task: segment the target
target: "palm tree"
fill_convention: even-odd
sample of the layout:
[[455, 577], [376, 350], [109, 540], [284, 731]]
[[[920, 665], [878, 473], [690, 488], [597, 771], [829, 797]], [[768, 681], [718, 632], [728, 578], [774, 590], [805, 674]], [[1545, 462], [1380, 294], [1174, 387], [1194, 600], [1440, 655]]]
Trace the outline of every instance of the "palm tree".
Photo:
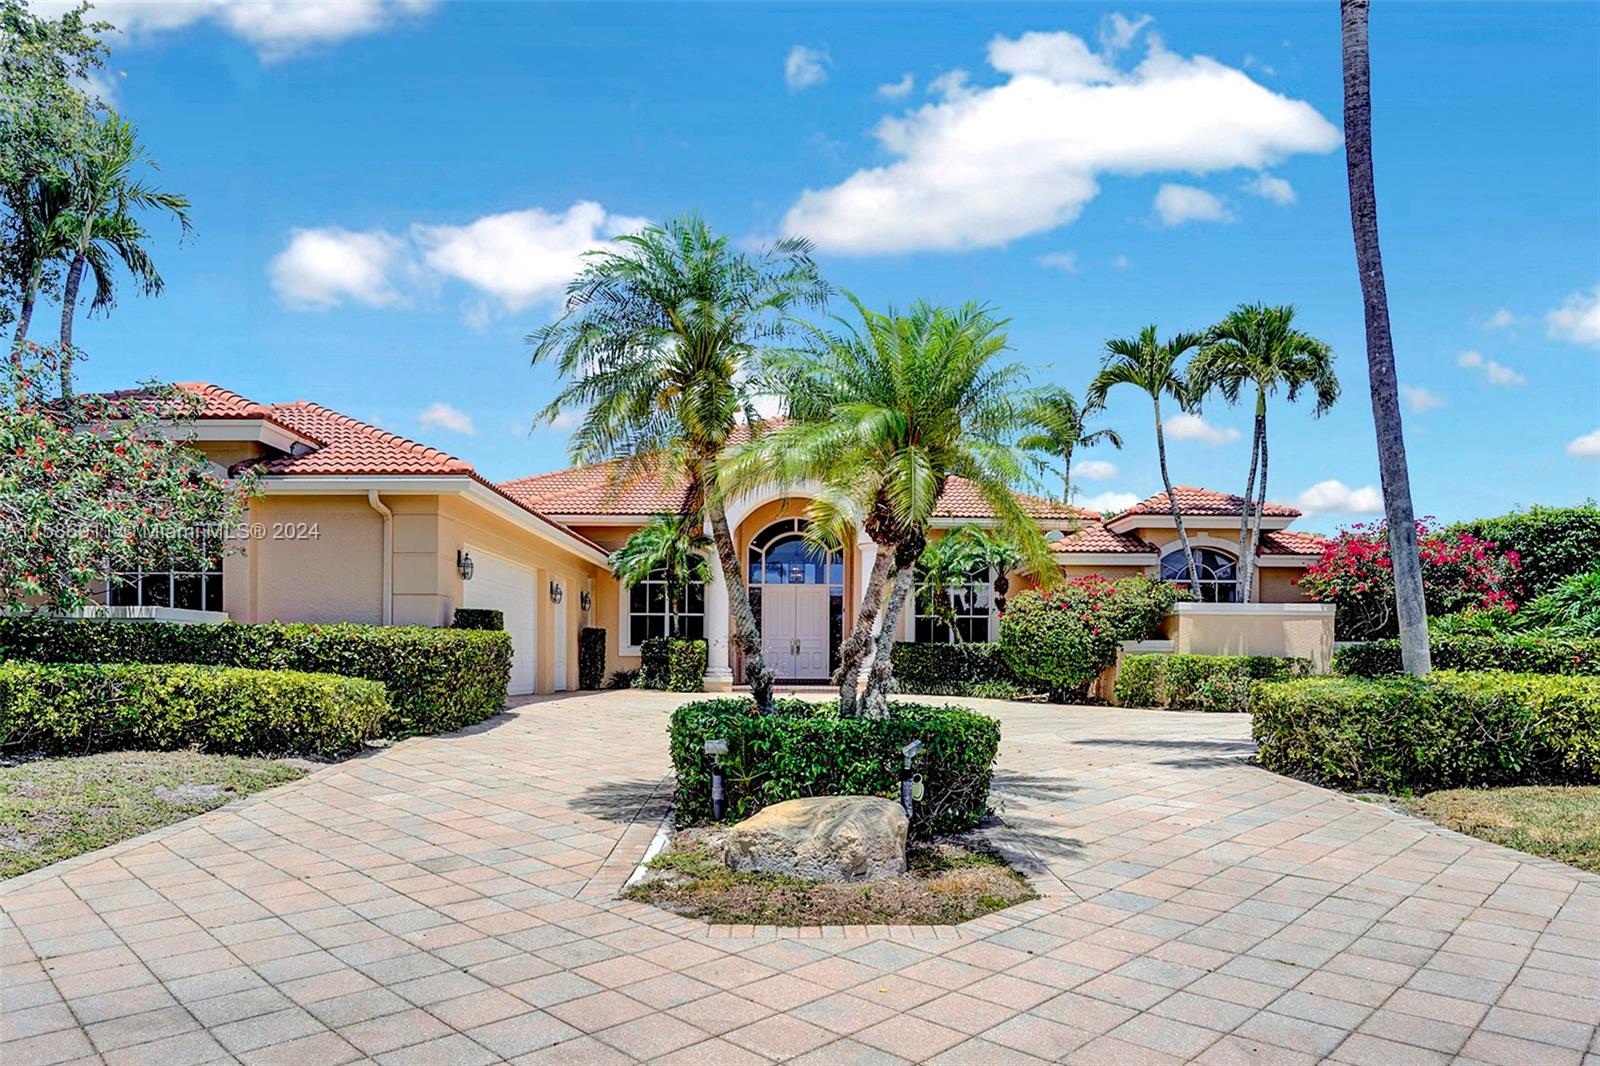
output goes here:
[[149, 296], [158, 294], [164, 285], [144, 244], [150, 235], [136, 216], [140, 211], [166, 211], [178, 221], [185, 236], [190, 230], [187, 197], [154, 188], [136, 174], [141, 167], [157, 168], [139, 141], [134, 127], [111, 111], [90, 133], [84, 152], [69, 161], [60, 213], [49, 230], [64, 241], [62, 248], [41, 247], [38, 254], [61, 257], [68, 265], [63, 282], [59, 348], [62, 397], [65, 402], [72, 398], [73, 328], [80, 285], [86, 268], [92, 268], [97, 289], [93, 306], [106, 307], [112, 298], [110, 267], [114, 259], [123, 263]]
[[1215, 387], [1230, 404], [1237, 404], [1246, 386], [1255, 385], [1255, 413], [1251, 460], [1241, 508], [1239, 547], [1239, 586], [1244, 603], [1250, 600], [1254, 563], [1267, 491], [1268, 451], [1267, 417], [1268, 397], [1282, 389], [1290, 403], [1295, 402], [1303, 390], [1310, 389], [1315, 395], [1314, 417], [1322, 417], [1333, 405], [1341, 394], [1329, 345], [1293, 327], [1294, 309], [1291, 305], [1272, 306], [1242, 304], [1207, 332], [1204, 344], [1188, 368], [1190, 393], [1196, 402]]
[[952, 595], [956, 587], [967, 583], [974, 568], [962, 539], [957, 533], [927, 542], [916, 564], [914, 580], [914, 595], [923, 612], [943, 623], [958, 640]]
[[1183, 411], [1193, 407], [1185, 380], [1176, 365], [1185, 353], [1199, 346], [1203, 338], [1196, 334], [1180, 333], [1163, 342], [1158, 341], [1156, 325], [1150, 325], [1136, 337], [1108, 340], [1101, 369], [1090, 385], [1087, 396], [1088, 405], [1101, 408], [1111, 387], [1121, 384], [1133, 385], [1147, 394], [1153, 406], [1160, 473], [1184, 555], [1192, 593], [1198, 599], [1200, 595], [1199, 580], [1191, 546], [1168, 471], [1164, 438], [1161, 400], [1165, 395], [1174, 399]]
[[1370, 70], [1368, 46], [1368, 0], [1341, 0], [1345, 143], [1353, 235], [1364, 305], [1370, 390], [1395, 585], [1403, 667], [1411, 674], [1426, 674], [1431, 668], [1425, 601], [1399, 403], [1396, 370], [1379, 240], [1372, 154]]
[[763, 344], [783, 334], [787, 316], [798, 307], [820, 307], [829, 295], [804, 240], [790, 237], [754, 254], [739, 251], [692, 215], [616, 239], [610, 247], [589, 254], [581, 271], [568, 286], [564, 317], [529, 334], [533, 363], [554, 360], [566, 383], [540, 415], [551, 420], [564, 408], [586, 410], [572, 439], [571, 456], [582, 464], [617, 458], [617, 486], [657, 470], [687, 485], [686, 512], [710, 524], [729, 599], [733, 645], [743, 653], [745, 676], [760, 707], [771, 707], [773, 674], [761, 655], [760, 638], [721, 495], [714, 493], [719, 456], [741, 421], [759, 427], [754, 381]]
[[[1027, 457], [1017, 445], [1033, 396], [1020, 365], [996, 361], [1007, 348], [1003, 322], [975, 303], [954, 310], [918, 302], [906, 314], [873, 312], [851, 296], [861, 323], [836, 332], [814, 331], [810, 348], [777, 359], [771, 386], [784, 397], [790, 421], [737, 452], [726, 469], [730, 479], [792, 485], [811, 480], [822, 486], [807, 509], [814, 527], [840, 539], [857, 528], [877, 545], [878, 553], [852, 633], [842, 646], [837, 674], [843, 714], [856, 712], [856, 685], [869, 649], [873, 657], [863, 704], [868, 715], [886, 715], [894, 639], [938, 499], [949, 477], [968, 479], [992, 509], [999, 524], [1047, 584], [1054, 580], [1053, 562], [1040, 530], [1012, 491], [1027, 479]], [[872, 630], [881, 610], [882, 622], [874, 645]]]
[[[981, 570], [994, 573], [993, 586], [996, 599], [996, 609], [1003, 611], [1009, 586], [1009, 573], [1024, 563], [1023, 552], [1013, 541], [979, 526], [965, 526], [958, 535], [959, 547], [966, 564], [966, 573], [972, 573]], [[1025, 439], [1019, 446], [1026, 447]]]
[[703, 533], [703, 519], [697, 515], [660, 514], [630, 535], [626, 542], [609, 556], [607, 562], [613, 574], [625, 588], [631, 589], [649, 578], [659, 577], [664, 586], [667, 614], [667, 635], [675, 638], [678, 634], [680, 607], [690, 585], [708, 581], [711, 573], [705, 553], [714, 547], [712, 540]]
[[1119, 450], [1123, 447], [1123, 440], [1115, 429], [1107, 428], [1092, 431], [1086, 430], [1086, 424], [1093, 416], [1103, 412], [1102, 408], [1091, 406], [1080, 407], [1071, 393], [1063, 388], [1052, 388], [1043, 391], [1031, 414], [1037, 428], [1020, 440], [1021, 447], [1062, 458], [1063, 503], [1071, 504], [1071, 467], [1073, 454], [1076, 448], [1093, 446], [1103, 442]]

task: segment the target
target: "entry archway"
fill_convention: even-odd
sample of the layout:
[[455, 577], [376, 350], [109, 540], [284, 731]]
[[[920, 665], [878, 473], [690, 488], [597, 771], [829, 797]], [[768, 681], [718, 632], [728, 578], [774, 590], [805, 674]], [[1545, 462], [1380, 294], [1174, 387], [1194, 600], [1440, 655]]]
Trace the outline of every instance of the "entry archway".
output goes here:
[[780, 680], [826, 680], [834, 670], [843, 633], [844, 589], [844, 559], [842, 551], [820, 549], [803, 539], [809, 523], [805, 519], [787, 518], [770, 523], [752, 538], [747, 553], [747, 576], [751, 602], [762, 634], [762, 655]]

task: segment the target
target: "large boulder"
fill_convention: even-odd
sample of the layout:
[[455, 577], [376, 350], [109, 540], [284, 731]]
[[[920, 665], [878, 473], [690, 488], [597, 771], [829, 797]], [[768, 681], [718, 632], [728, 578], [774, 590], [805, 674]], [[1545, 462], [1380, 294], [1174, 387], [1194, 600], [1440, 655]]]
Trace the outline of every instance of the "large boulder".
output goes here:
[[903, 874], [906, 870], [907, 816], [899, 804], [884, 798], [867, 796], [831, 796], [790, 800], [771, 805], [728, 829], [724, 845], [724, 861], [734, 871], [782, 874], [808, 880], [837, 881], [863, 880]]

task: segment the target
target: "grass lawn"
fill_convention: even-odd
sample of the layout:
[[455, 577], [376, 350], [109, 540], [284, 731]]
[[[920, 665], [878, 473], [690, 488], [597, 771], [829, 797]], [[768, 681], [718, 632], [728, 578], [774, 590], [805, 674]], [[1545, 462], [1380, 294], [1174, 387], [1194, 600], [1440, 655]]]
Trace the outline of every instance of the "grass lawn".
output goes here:
[[1535, 855], [1560, 861], [1588, 871], [1600, 872], [1600, 786], [1527, 786], [1491, 789], [1467, 789], [1438, 791], [1406, 802], [1407, 810], [1454, 830]]
[[0, 767], [0, 878], [12, 877], [59, 860], [87, 852], [218, 807], [231, 800], [302, 777], [310, 765], [296, 762], [183, 752], [132, 751], [40, 760]]
[[867, 924], [953, 924], [1037, 898], [1027, 881], [997, 856], [951, 844], [910, 845], [907, 875], [864, 882], [811, 882], [773, 874], [737, 873], [726, 868], [715, 848], [690, 836], [648, 864], [654, 875], [624, 891], [624, 897], [713, 923], [794, 926]]

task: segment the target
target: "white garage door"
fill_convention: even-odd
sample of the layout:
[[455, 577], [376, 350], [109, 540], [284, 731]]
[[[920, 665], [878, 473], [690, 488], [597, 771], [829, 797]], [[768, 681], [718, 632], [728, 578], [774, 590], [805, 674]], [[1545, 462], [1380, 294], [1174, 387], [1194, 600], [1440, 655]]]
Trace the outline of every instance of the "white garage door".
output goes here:
[[493, 609], [503, 612], [505, 626], [512, 639], [514, 649], [509, 694], [522, 695], [534, 692], [536, 674], [535, 605], [536, 575], [532, 570], [479, 550], [467, 548], [474, 562], [473, 577], [464, 583], [464, 607], [476, 609]]

